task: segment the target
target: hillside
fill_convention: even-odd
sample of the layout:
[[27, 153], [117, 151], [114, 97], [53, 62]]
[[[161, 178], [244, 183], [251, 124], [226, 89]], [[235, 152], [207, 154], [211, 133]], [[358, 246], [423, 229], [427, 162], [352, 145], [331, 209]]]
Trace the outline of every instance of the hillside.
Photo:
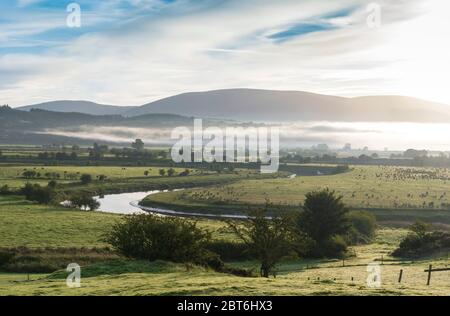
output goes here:
[[37, 109], [50, 111], [63, 112], [67, 113], [70, 112], [76, 112], [94, 115], [117, 115], [122, 114], [127, 111], [131, 110], [134, 107], [129, 107], [109, 105], [100, 104], [92, 102], [86, 101], [59, 100], [61, 101], [54, 101], [31, 105], [16, 108], [25, 111], [29, 111], [32, 109]]
[[356, 122], [416, 122], [441, 123], [450, 122], [450, 106], [409, 97], [399, 96], [370, 96], [350, 98], [332, 96], [299, 91], [283, 91], [248, 89], [227, 89], [202, 92], [189, 92], [162, 99], [140, 106], [133, 107], [106, 105], [85, 101], [56, 101], [21, 107], [16, 109], [27, 111], [36, 109], [59, 112], [75, 112], [93, 115], [121, 115], [127, 117], [133, 117], [148, 114], [172, 114], [191, 117], [239, 120], [242, 121], [277, 121], [282, 122], [305, 121]]
[[372, 122], [378, 121], [389, 122], [450, 122], [450, 106], [402, 96], [373, 96], [354, 98], [346, 98], [295, 91], [279, 91], [244, 89], [232, 89], [201, 92], [184, 93], [147, 104], [127, 111], [124, 115], [131, 116], [153, 113], [167, 113], [199, 117], [223, 118], [256, 121], [338, 121], [353, 122], [357, 121]]

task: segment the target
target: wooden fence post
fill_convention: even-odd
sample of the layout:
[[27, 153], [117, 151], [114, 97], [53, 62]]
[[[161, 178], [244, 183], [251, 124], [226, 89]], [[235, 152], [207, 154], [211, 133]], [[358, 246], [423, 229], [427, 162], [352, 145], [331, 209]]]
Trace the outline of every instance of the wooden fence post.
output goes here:
[[427, 286], [431, 285], [430, 284], [431, 279], [432, 265], [430, 264], [429, 266], [428, 273]]
[[398, 281], [398, 283], [401, 283], [402, 279], [403, 271], [403, 269], [400, 269]]

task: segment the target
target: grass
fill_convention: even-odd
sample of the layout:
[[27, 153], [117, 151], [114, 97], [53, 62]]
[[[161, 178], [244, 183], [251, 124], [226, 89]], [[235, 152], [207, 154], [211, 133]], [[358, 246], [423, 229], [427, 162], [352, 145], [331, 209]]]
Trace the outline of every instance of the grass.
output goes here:
[[[426, 286], [426, 273], [422, 271], [430, 264], [436, 267], [442, 267], [450, 263], [446, 258], [435, 258], [412, 262], [398, 260], [389, 257], [388, 253], [393, 249], [405, 231], [397, 229], [384, 229], [380, 231], [374, 244], [354, 247], [356, 256], [346, 260], [344, 268], [339, 260], [290, 260], [279, 265], [277, 278], [266, 279], [257, 277], [246, 278], [218, 273], [201, 268], [159, 261], [153, 262], [117, 260], [95, 264], [81, 268], [81, 288], [67, 288], [65, 281], [68, 272], [62, 271], [51, 274], [30, 275], [30, 282], [25, 274], [0, 274], [0, 295], [218, 295], [222, 296], [233, 295], [450, 295], [450, 272], [440, 272], [433, 274], [430, 286]], [[367, 288], [366, 281], [368, 276], [367, 263], [378, 262], [382, 254], [386, 260], [381, 267], [382, 287], [375, 289]], [[257, 267], [257, 262], [241, 262], [232, 264], [241, 267]], [[403, 282], [398, 284], [399, 269], [403, 269]]]
[[[287, 178], [265, 179], [246, 179], [226, 185], [219, 185], [214, 187], [202, 188], [157, 194], [149, 196], [145, 199], [144, 204], [187, 209], [198, 209], [211, 212], [232, 209], [243, 211], [250, 205], [255, 207], [264, 205], [269, 201], [278, 207], [288, 209], [297, 208], [304, 201], [306, 193], [316, 190], [328, 188], [343, 196], [344, 201], [349, 207], [376, 211], [381, 215], [387, 215], [382, 211], [401, 210], [416, 210], [418, 214], [430, 210], [443, 211], [439, 213], [430, 213], [429, 216], [440, 216], [448, 219], [450, 207], [450, 171], [446, 169], [363, 166], [352, 167], [350, 172], [335, 175], [317, 176], [301, 176], [291, 179]], [[400, 212], [396, 215], [407, 215]]]
[[[26, 247], [33, 248], [55, 247], [57, 248], [72, 247], [103, 247], [108, 245], [101, 241], [103, 234], [110, 229], [113, 224], [120, 220], [120, 215], [98, 212], [94, 212], [74, 210], [56, 206], [46, 205], [41, 205], [24, 200], [22, 196], [0, 196], [0, 248]], [[206, 220], [200, 220], [199, 225], [203, 228], [213, 231], [219, 230], [224, 224], [218, 221]], [[229, 234], [219, 232], [214, 235], [215, 238], [228, 238]]]
[[0, 247], [21, 247], [19, 246], [34, 247], [101, 247], [106, 245], [100, 241], [102, 235], [119, 217], [115, 215], [98, 212], [90, 212], [71, 210], [56, 206], [52, 206], [40, 205], [26, 201], [21, 196], [0, 196]]
[[[40, 178], [26, 179], [22, 177], [22, 173], [27, 170], [32, 170], [40, 173], [42, 178], [47, 173], [56, 173], [60, 175], [58, 182], [61, 183], [76, 183], [80, 181], [77, 179], [71, 180], [66, 176], [72, 174], [78, 177], [82, 174], [90, 174], [95, 179], [97, 176], [104, 175], [109, 179], [114, 180], [120, 180], [134, 178], [148, 178], [153, 177], [162, 178], [159, 174], [160, 169], [167, 169], [169, 168], [155, 167], [129, 167], [107, 166], [30, 166], [4, 165], [0, 165], [0, 184], [2, 185], [6, 184], [12, 188], [18, 188], [27, 182], [43, 184], [47, 184], [50, 179]], [[174, 168], [176, 174], [178, 174], [186, 169], [183, 168]], [[200, 171], [191, 169], [193, 175], [199, 175]], [[143, 175], [147, 170], [148, 176]]]

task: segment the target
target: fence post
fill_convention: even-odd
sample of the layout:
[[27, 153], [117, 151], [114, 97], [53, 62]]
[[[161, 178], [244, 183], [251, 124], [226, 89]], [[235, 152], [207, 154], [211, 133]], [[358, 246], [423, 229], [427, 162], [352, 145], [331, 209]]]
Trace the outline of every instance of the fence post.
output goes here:
[[431, 285], [430, 284], [431, 279], [432, 265], [430, 264], [429, 266], [428, 273], [427, 286]]
[[403, 269], [400, 269], [398, 281], [398, 283], [401, 283], [402, 279], [403, 271]]

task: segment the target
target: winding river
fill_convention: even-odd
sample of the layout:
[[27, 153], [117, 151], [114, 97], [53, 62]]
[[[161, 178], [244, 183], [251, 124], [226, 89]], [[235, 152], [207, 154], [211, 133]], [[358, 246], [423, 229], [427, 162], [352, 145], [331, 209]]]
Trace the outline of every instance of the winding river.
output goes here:
[[219, 218], [228, 219], [244, 219], [248, 217], [244, 215], [209, 214], [178, 211], [151, 207], [140, 206], [139, 203], [142, 199], [149, 195], [164, 192], [168, 192], [167, 190], [163, 191], [156, 190], [150, 191], [129, 193], [111, 194], [100, 197], [98, 196], [94, 197], [100, 204], [100, 205], [97, 211], [120, 214], [126, 214], [153, 213], [165, 215], [187, 217]]

